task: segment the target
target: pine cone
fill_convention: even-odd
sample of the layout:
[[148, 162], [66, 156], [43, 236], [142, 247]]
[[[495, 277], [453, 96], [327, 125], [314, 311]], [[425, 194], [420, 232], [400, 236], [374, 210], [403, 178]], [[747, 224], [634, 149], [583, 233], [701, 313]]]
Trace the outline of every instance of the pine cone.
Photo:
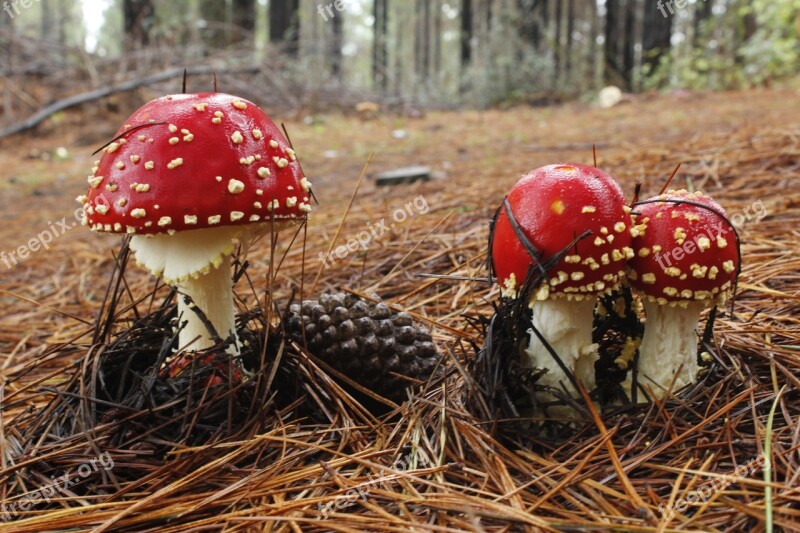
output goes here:
[[319, 300], [306, 300], [301, 304], [291, 304], [287, 324], [287, 331], [290, 337], [299, 344], [303, 344], [303, 324], [309, 351], [360, 384], [387, 398], [401, 400], [405, 398], [405, 388], [412, 382], [395, 374], [419, 380], [427, 379], [435, 367], [438, 354], [429, 330], [414, 322], [409, 313], [392, 311], [385, 303], [371, 303], [350, 294], [323, 294]]

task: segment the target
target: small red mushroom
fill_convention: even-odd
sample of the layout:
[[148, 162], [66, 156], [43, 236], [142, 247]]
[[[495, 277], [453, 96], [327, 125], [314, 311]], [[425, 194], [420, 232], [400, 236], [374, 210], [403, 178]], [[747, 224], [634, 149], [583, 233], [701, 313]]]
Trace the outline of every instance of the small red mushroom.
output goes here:
[[[228, 259], [236, 241], [245, 244], [262, 235], [304, 220], [311, 209], [311, 187], [285, 137], [265, 113], [251, 101], [221, 93], [200, 93], [166, 96], [147, 103], [130, 117], [96, 163], [88, 180], [90, 186], [88, 195], [80, 199], [85, 205], [87, 223], [93, 231], [133, 234], [130, 244], [138, 263], [173, 285], [204, 313], [222, 340], [233, 336], [232, 355], [240, 352], [235, 332], [232, 284]], [[179, 349], [202, 350], [215, 344], [212, 336], [184, 297], [179, 297], [179, 315], [186, 324], [179, 334]]]
[[680, 190], [668, 192], [635, 205], [637, 225], [634, 229], [633, 247], [636, 255], [629, 263], [631, 284], [641, 293], [647, 319], [638, 362], [638, 373], [656, 385], [655, 395], [663, 397], [675, 379], [675, 390], [697, 381], [697, 330], [700, 314], [704, 308], [723, 304], [731, 295], [740, 267], [738, 242], [736, 234], [723, 209], [707, 195]]
[[[592, 342], [593, 310], [599, 295], [609, 293], [616, 288], [624, 277], [626, 261], [632, 257], [630, 209], [625, 205], [622, 190], [613, 178], [597, 168], [571, 163], [562, 163], [539, 168], [524, 176], [509, 192], [507, 200], [513, 216], [524, 235], [540, 254], [539, 261], [543, 263], [564, 250], [577, 238], [588, 231], [588, 236], [578, 241], [546, 274], [546, 279], [532, 295], [533, 326], [547, 341], [568, 369], [591, 391], [595, 385], [595, 363], [598, 358], [597, 345]], [[534, 263], [513, 227], [505, 208], [501, 208], [494, 226], [491, 253], [493, 268], [505, 296], [515, 297]], [[538, 383], [555, 387], [567, 376], [534, 333], [527, 349], [528, 366], [548, 370]]]

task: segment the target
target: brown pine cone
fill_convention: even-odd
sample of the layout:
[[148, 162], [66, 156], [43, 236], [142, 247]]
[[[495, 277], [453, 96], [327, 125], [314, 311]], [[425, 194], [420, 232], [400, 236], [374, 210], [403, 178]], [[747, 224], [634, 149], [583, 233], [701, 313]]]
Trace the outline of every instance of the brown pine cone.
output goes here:
[[[302, 328], [304, 324], [309, 351], [363, 386], [387, 398], [401, 400], [405, 398], [405, 388], [415, 380], [424, 380], [428, 378], [436, 365], [438, 353], [429, 330], [414, 321], [409, 313], [392, 311], [386, 304], [369, 302], [350, 294], [323, 294], [319, 300], [306, 300], [301, 304], [291, 304], [287, 323], [287, 334], [300, 345], [304, 345]], [[402, 379], [401, 375], [412, 379]]]

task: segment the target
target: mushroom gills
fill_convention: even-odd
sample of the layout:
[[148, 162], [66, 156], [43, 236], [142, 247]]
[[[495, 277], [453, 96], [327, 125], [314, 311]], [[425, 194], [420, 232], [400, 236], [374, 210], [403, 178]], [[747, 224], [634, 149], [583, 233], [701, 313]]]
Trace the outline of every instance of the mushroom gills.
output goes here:
[[210, 268], [218, 268], [224, 261], [226, 256], [232, 253], [235, 241], [241, 239], [244, 228], [237, 226], [223, 226], [225, 227], [203, 229], [179, 232], [173, 235], [162, 234], [151, 236], [135, 235], [131, 238], [130, 247], [134, 252], [137, 263], [148, 270], [154, 275], [161, 275], [167, 283], [176, 284], [190, 278], [196, 278], [208, 272]]
[[[597, 344], [592, 343], [593, 310], [596, 302], [595, 298], [573, 301], [563, 298], [535, 301], [532, 308], [533, 312], [532, 326], [545, 338], [564, 364], [584, 386], [590, 392], [596, 385], [594, 363], [598, 360]], [[538, 380], [539, 384], [561, 389], [559, 382], [563, 382], [570, 394], [578, 395], [567, 376], [545, 346], [531, 330], [531, 340], [526, 352], [529, 367], [549, 370]]]
[[644, 304], [647, 319], [638, 362], [638, 382], [652, 388], [659, 398], [665, 396], [677, 374], [672, 390], [677, 391], [685, 386], [696, 382], [698, 369], [697, 361], [698, 339], [697, 331], [700, 315], [705, 306], [702, 302], [689, 302], [685, 308], [681, 306], [662, 305], [645, 299]]

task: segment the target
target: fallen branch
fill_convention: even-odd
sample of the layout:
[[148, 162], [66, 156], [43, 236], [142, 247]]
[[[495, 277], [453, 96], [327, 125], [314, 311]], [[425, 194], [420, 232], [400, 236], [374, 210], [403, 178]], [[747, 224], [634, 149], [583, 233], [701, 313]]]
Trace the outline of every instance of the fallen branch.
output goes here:
[[[34, 128], [54, 114], [70, 108], [100, 99], [117, 93], [129, 91], [145, 86], [175, 78], [183, 77], [184, 68], [174, 68], [152, 75], [127, 81], [117, 85], [104, 87], [69, 97], [55, 102], [45, 107], [24, 121], [14, 125], [0, 132], [0, 139], [26, 131]], [[209, 66], [192, 67], [186, 69], [187, 75], [197, 75], [217, 73], [258, 73], [261, 69], [258, 65], [235, 68], [216, 68]]]

